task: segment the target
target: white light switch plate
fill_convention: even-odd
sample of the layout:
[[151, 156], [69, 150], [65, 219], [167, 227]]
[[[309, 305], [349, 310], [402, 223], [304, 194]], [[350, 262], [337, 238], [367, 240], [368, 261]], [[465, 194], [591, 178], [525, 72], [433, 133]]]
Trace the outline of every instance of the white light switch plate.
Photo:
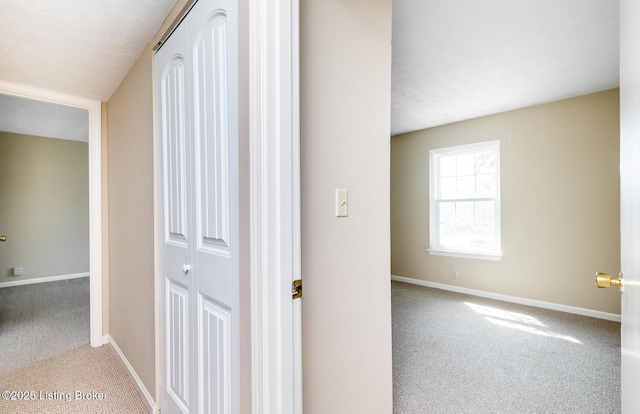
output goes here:
[[336, 189], [336, 217], [348, 217], [348, 189]]

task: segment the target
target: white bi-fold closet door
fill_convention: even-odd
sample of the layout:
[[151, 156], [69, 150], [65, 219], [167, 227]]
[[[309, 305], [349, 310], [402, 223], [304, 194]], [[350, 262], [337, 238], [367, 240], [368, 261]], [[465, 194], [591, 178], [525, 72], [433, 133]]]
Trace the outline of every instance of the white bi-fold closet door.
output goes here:
[[161, 279], [161, 307], [164, 317], [161, 321], [162, 390], [161, 413], [234, 413], [238, 411], [239, 397], [239, 379], [238, 266], [239, 208], [238, 177], [237, 4], [230, 0], [199, 0], [155, 55], [156, 104], [159, 171], [158, 183], [159, 209], [159, 260]]

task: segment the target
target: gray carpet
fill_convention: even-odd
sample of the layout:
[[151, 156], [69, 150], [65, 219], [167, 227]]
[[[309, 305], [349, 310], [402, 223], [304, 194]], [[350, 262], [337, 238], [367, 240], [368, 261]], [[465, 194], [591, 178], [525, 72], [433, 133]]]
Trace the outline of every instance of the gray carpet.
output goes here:
[[92, 349], [88, 344], [13, 371], [7, 375], [0, 376], [0, 390], [33, 392], [28, 399], [24, 397], [11, 399], [0, 398], [0, 414], [115, 414], [150, 414], [149, 410], [136, 388], [125, 367], [113, 347], [109, 344]]
[[10, 287], [0, 289], [0, 349], [3, 353], [0, 357], [0, 375], [34, 362], [43, 360], [89, 343], [89, 277], [75, 279]]
[[[44, 413], [51, 414], [105, 414], [118, 413], [147, 414], [149, 410], [123, 363], [111, 345], [94, 348], [89, 347], [89, 277], [5, 288], [0, 288], [0, 391], [33, 392], [33, 399], [18, 398], [12, 399], [0, 398], [0, 414]], [[104, 399], [77, 398], [77, 391], [82, 395], [102, 395]]]
[[592, 318], [502, 302], [392, 281], [394, 396], [394, 413], [463, 414], [620, 414], [620, 324]]

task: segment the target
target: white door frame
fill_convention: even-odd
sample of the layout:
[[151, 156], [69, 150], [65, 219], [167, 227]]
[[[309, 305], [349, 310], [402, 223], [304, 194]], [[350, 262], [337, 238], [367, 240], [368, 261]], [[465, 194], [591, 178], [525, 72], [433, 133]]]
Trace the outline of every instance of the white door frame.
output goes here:
[[101, 102], [55, 92], [15, 83], [0, 81], [0, 93], [15, 96], [85, 109], [89, 112], [89, 135], [88, 139], [89, 157], [89, 172], [90, 260], [90, 343], [93, 348], [103, 345], [102, 309], [102, 212], [101, 181], [102, 177], [101, 166]]
[[299, 120], [299, 0], [250, 0], [250, 89], [251, 245], [252, 405], [252, 414], [302, 414], [301, 299], [291, 299], [292, 280], [301, 279]]

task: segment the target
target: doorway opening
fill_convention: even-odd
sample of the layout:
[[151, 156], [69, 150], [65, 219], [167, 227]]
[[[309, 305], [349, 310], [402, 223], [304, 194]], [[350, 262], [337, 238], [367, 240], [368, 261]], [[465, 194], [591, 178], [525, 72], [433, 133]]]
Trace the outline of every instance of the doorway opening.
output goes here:
[[0, 94], [75, 108], [86, 111], [88, 118], [88, 175], [89, 187], [88, 191], [89, 203], [89, 272], [90, 320], [90, 346], [95, 347], [103, 345], [103, 340], [102, 253], [102, 195], [101, 146], [101, 103], [87, 99], [8, 82], [0, 82]]
[[[619, 118], [619, 12], [617, 3], [591, 3], [589, 7], [570, 2], [548, 14], [538, 2], [514, 10], [507, 3], [461, 8], [442, 1], [417, 2], [393, 1], [392, 147], [391, 160], [392, 273], [394, 280], [611, 320], [620, 322], [620, 293], [595, 289], [593, 275], [600, 267], [616, 273], [620, 267]], [[483, 202], [474, 201], [475, 195], [494, 193], [474, 175], [486, 173], [479, 157], [467, 153], [446, 158], [452, 169], [440, 168], [441, 179], [429, 186], [430, 169], [428, 153], [449, 147], [500, 140], [500, 184], [502, 260], [492, 261], [468, 257], [483, 244], [482, 235], [496, 228], [477, 224], [484, 218], [499, 217], [482, 211]], [[471, 309], [462, 302], [458, 309], [493, 330], [512, 333], [509, 337], [528, 334], [531, 344], [572, 340], [587, 342], [567, 331], [548, 330], [512, 313], [495, 310], [494, 315], [479, 315], [476, 310], [487, 312], [492, 305]], [[443, 236], [447, 236], [445, 256], [438, 256], [433, 244]], [[443, 190], [447, 195], [446, 203], [435, 205], [431, 222], [429, 206]], [[583, 71], [588, 61], [595, 58], [600, 68], [594, 72]], [[493, 348], [473, 347], [474, 354], [479, 360], [487, 349], [498, 349], [498, 340]], [[594, 170], [592, 162], [606, 162], [607, 168]], [[570, 18], [578, 7], [582, 13], [579, 19]], [[468, 338], [469, 330], [461, 330], [459, 338]], [[619, 333], [616, 346], [610, 352], [619, 354]], [[469, 159], [469, 170], [464, 171], [464, 158]], [[584, 384], [594, 379], [586, 377], [579, 378]], [[592, 199], [607, 200], [596, 206]], [[601, 235], [604, 239], [593, 239], [592, 234]]]

